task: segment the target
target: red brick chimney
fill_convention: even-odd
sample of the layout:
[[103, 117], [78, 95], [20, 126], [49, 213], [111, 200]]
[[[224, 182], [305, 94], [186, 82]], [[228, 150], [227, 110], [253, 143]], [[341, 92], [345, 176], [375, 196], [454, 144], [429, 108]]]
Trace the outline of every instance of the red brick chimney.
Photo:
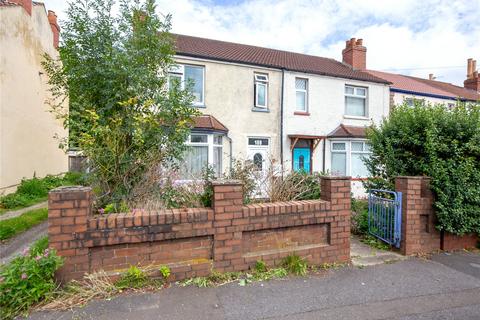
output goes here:
[[32, 0], [9, 0], [9, 2], [15, 3], [23, 7], [30, 16], [31, 16], [32, 10]]
[[352, 38], [346, 41], [346, 45], [345, 50], [344, 48], [342, 52], [343, 58], [343, 62], [350, 65], [355, 69], [364, 70], [366, 69], [366, 53], [367, 49], [363, 45], [363, 39], [358, 39]]
[[50, 24], [53, 35], [53, 44], [55, 48], [58, 48], [59, 44], [60, 27], [59, 26], [57, 22], [57, 17], [54, 11], [50, 10], [48, 12], [48, 20]]
[[480, 79], [477, 68], [476, 67], [476, 61], [471, 58], [469, 58], [467, 62], [467, 78], [464, 82], [464, 87], [470, 89], [480, 92]]

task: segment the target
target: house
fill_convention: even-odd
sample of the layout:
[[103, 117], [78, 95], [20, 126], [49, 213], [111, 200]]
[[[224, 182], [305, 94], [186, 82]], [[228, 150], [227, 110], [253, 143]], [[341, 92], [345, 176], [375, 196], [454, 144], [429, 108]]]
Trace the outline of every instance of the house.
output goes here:
[[53, 136], [65, 137], [68, 133], [63, 129], [62, 122], [49, 112], [50, 108], [46, 101], [50, 96], [47, 83], [48, 79], [41, 65], [42, 60], [45, 53], [53, 57], [58, 57], [57, 49], [60, 29], [54, 11], [46, 11], [45, 6], [41, 3], [28, 0], [0, 0], [0, 73], [0, 194], [14, 191], [16, 186], [24, 177], [41, 176], [66, 172], [68, 167], [68, 159], [64, 152], [58, 148], [59, 143]]
[[391, 83], [390, 90], [390, 103], [391, 107], [405, 102], [409, 105], [413, 105], [415, 101], [423, 101], [435, 104], [443, 104], [449, 107], [454, 107], [457, 101], [470, 102], [475, 102], [480, 100], [480, 81], [476, 67], [476, 61], [472, 59], [468, 59], [467, 74], [467, 78], [464, 83], [464, 87], [457, 86], [452, 84], [435, 80], [431, 73], [427, 79], [386, 72], [367, 69], [366, 62], [366, 48], [363, 44], [363, 40], [353, 38], [345, 42], [347, 43], [343, 52], [343, 62], [347, 63], [357, 70], [361, 70], [372, 75], [385, 80]]
[[362, 71], [356, 70], [347, 64], [327, 58], [215, 40], [175, 34], [177, 66], [169, 75], [183, 83], [193, 79], [192, 91], [195, 97], [195, 104], [204, 115], [195, 125], [188, 143], [192, 148], [185, 161], [188, 171], [194, 175], [207, 163], [215, 167], [218, 173], [225, 172], [231, 165], [231, 159], [252, 160], [260, 172], [265, 172], [271, 163], [278, 163], [286, 170], [304, 170], [310, 172], [328, 171], [340, 175], [350, 175], [361, 178], [367, 176], [361, 158], [369, 153], [365, 140], [365, 127], [389, 115], [389, 82], [383, 79]]

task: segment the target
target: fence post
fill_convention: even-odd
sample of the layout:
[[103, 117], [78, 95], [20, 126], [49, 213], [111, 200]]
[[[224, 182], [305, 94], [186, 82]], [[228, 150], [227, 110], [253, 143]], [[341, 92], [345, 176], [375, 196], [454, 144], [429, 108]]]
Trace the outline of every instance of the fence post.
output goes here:
[[84, 237], [84, 234], [87, 230], [88, 218], [91, 214], [92, 200], [92, 191], [90, 187], [73, 186], [75, 187], [63, 187], [57, 188], [49, 192], [48, 203], [48, 227], [49, 247], [56, 249], [58, 255], [66, 258], [64, 266], [57, 272], [57, 279], [66, 280], [82, 278], [85, 273], [89, 272], [89, 263], [88, 248], [84, 248], [81, 241]]
[[215, 181], [212, 183], [213, 189], [213, 200], [212, 205], [214, 212], [214, 219], [213, 226], [215, 230], [214, 235], [213, 253], [214, 269], [222, 272], [239, 270], [243, 267], [242, 250], [242, 231], [236, 232], [232, 222], [234, 218], [242, 218], [243, 194], [243, 187], [241, 182], [237, 180], [229, 180], [225, 181]]

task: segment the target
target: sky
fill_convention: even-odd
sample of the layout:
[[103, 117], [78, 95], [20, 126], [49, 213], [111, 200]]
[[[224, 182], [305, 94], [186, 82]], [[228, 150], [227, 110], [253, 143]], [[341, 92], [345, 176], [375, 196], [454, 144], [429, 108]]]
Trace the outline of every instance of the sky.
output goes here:
[[[277, 0], [246, 0], [242, 1], [224, 0], [157, 0], [158, 10], [161, 14], [172, 14], [172, 32], [221, 40], [329, 57], [341, 61], [341, 52], [345, 45], [345, 41], [353, 37], [364, 39], [364, 44], [367, 48], [367, 68], [372, 69], [427, 78], [430, 73], [434, 74], [438, 80], [462, 86], [466, 76], [466, 66], [468, 57], [480, 61], [480, 0]], [[48, 10], [55, 10], [60, 20], [65, 17], [64, 12], [67, 6], [65, 0], [43, 0]]]

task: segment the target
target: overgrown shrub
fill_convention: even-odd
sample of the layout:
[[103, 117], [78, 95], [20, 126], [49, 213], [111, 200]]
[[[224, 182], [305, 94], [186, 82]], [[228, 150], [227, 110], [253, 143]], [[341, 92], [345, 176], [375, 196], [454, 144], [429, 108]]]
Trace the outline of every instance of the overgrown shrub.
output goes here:
[[241, 181], [243, 188], [243, 200], [244, 204], [248, 204], [252, 201], [257, 186], [254, 166], [251, 161], [243, 161], [235, 158], [232, 162], [232, 166], [229, 171], [225, 175], [225, 179], [232, 180], [237, 180]]
[[368, 233], [368, 201], [364, 200], [358, 200], [352, 197], [351, 208], [352, 213], [351, 218], [351, 233], [359, 235], [364, 235]]
[[44, 239], [42, 239], [29, 250], [25, 250], [22, 255], [15, 258], [8, 264], [0, 266], [0, 307], [2, 314], [2, 319], [10, 319], [14, 317], [18, 314], [25, 311], [34, 304], [39, 302], [51, 293], [55, 287], [54, 277], [54, 273], [62, 264], [62, 259], [56, 255], [55, 251], [47, 249], [48, 242]]
[[368, 136], [373, 154], [370, 158], [365, 161], [373, 179], [369, 179], [364, 185], [368, 188], [394, 188], [394, 177], [407, 175], [412, 176], [431, 176], [431, 188], [435, 195], [435, 208], [438, 221], [437, 229], [460, 235], [472, 232], [480, 233], [480, 105], [465, 105], [460, 103], [450, 111], [443, 106], [417, 105], [413, 107], [403, 106], [397, 106], [392, 112], [379, 126], [375, 126], [368, 130]]

